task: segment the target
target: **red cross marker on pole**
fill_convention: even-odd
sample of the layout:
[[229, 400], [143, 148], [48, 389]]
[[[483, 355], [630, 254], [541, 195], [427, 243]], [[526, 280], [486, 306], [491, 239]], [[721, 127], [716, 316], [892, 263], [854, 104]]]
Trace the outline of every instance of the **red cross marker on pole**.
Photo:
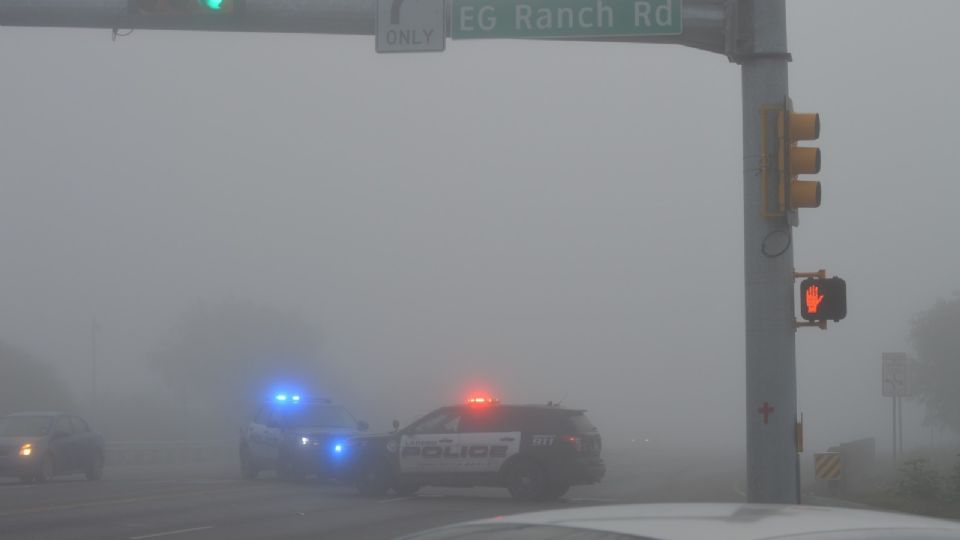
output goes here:
[[763, 424], [768, 424], [768, 419], [769, 415], [775, 411], [774, 407], [770, 406], [768, 402], [764, 402], [762, 407], [758, 409], [758, 413], [762, 414], [764, 418], [763, 419]]

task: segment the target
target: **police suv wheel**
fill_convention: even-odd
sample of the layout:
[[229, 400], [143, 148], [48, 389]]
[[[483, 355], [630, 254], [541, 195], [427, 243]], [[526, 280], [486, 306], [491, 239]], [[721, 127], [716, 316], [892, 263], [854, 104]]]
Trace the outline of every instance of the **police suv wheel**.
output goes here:
[[547, 500], [552, 500], [560, 498], [568, 492], [570, 488], [570, 484], [551, 484], [547, 489], [543, 497]]
[[390, 489], [391, 481], [388, 465], [384, 462], [380, 461], [361, 468], [357, 482], [357, 488], [360, 494], [367, 496], [382, 496]]
[[548, 485], [546, 472], [540, 465], [532, 461], [524, 460], [516, 463], [511, 468], [507, 478], [507, 486], [510, 493], [514, 498], [522, 500], [541, 500], [547, 496]]

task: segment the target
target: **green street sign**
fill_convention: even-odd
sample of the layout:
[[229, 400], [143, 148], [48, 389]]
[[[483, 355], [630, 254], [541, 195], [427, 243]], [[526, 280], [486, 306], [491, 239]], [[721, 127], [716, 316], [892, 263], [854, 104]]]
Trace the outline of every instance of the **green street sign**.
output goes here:
[[499, 38], [539, 38], [677, 35], [683, 33], [682, 0], [452, 0], [452, 17], [451, 38], [456, 39]]

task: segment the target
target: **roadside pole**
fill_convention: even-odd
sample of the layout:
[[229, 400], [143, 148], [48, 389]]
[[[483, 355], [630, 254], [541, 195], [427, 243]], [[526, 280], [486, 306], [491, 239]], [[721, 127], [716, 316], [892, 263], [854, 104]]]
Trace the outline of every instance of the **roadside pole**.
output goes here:
[[902, 397], [897, 397], [897, 415], [898, 437], [898, 454], [902, 457], [904, 452], [903, 443], [903, 426], [902, 403]]
[[744, 234], [747, 452], [747, 495], [750, 502], [797, 504], [799, 489], [797, 474], [798, 456], [794, 444], [797, 398], [796, 380], [793, 258], [791, 226], [785, 217], [769, 218], [763, 216], [761, 198], [761, 134], [765, 132], [768, 148], [777, 148], [777, 130], [762, 127], [761, 107], [782, 104], [788, 95], [788, 59], [785, 0], [743, 0], [739, 3], [741, 52], [743, 115], [744, 194]]
[[892, 402], [892, 457], [893, 455], [894, 468], [896, 468], [897, 460], [897, 416], [896, 412], [897, 406], [897, 396], [891, 396]]
[[98, 376], [97, 371], [97, 337], [98, 327], [95, 317], [91, 322], [91, 403], [90, 418], [92, 422], [98, 421], [97, 408], [98, 403], [97, 394], [97, 380]]

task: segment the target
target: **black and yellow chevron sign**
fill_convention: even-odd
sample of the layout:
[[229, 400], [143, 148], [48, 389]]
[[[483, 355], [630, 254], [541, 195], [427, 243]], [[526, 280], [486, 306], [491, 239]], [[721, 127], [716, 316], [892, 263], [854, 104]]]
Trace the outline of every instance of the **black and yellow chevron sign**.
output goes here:
[[841, 454], [837, 452], [830, 452], [826, 453], [820, 453], [814, 454], [815, 478], [823, 480], [836, 480], [840, 478], [842, 470]]

